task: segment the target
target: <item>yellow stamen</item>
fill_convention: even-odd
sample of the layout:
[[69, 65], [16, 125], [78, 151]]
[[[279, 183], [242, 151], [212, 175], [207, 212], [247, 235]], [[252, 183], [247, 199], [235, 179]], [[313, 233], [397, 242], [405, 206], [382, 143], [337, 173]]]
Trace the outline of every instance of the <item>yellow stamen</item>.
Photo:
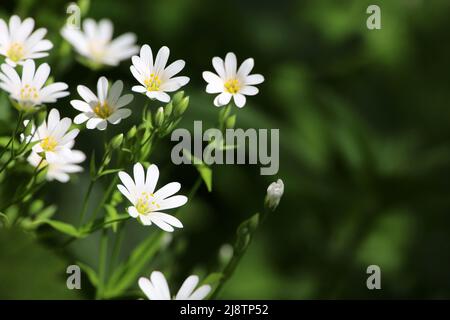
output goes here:
[[97, 116], [98, 116], [103, 119], [107, 119], [113, 113], [113, 109], [109, 106], [107, 102], [104, 102], [103, 104], [99, 102], [94, 108], [93, 110]]
[[6, 55], [9, 59], [15, 62], [17, 62], [23, 58], [24, 56], [24, 49], [23, 45], [17, 42], [13, 42], [15, 43], [12, 43], [8, 50], [7, 49]]
[[41, 145], [42, 149], [46, 152], [50, 152], [54, 151], [57, 146], [57, 142], [53, 137], [49, 136], [49, 137], [44, 138], [41, 143]]
[[143, 215], [146, 215], [154, 211], [155, 211], [156, 208], [160, 208], [160, 207], [156, 202], [154, 198], [154, 193], [142, 192], [140, 197], [137, 201], [135, 205], [136, 208], [139, 213]]
[[37, 99], [39, 98], [39, 94], [37, 89], [35, 87], [31, 87], [31, 86], [27, 84], [20, 90], [20, 99], [23, 100], [28, 100]]
[[145, 85], [147, 89], [147, 91], [158, 91], [160, 88], [161, 82], [160, 78], [156, 75], [152, 73], [149, 78], [145, 79], [144, 82]]
[[236, 79], [231, 79], [226, 82], [225, 82], [224, 86], [227, 91], [232, 94], [233, 94], [237, 93], [240, 89], [240, 85], [238, 80]]

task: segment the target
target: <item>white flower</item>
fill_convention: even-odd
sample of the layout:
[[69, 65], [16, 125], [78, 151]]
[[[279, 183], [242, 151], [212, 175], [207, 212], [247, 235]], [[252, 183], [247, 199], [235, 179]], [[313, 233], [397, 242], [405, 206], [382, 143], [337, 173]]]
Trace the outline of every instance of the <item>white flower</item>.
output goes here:
[[17, 101], [19, 110], [30, 111], [36, 106], [47, 103], [54, 103], [58, 99], [69, 95], [69, 92], [65, 91], [68, 87], [66, 83], [60, 82], [53, 83], [46, 86], [44, 85], [48, 78], [50, 73], [50, 68], [47, 63], [41, 64], [35, 71], [35, 64], [33, 60], [26, 60], [23, 67], [21, 79], [16, 70], [7, 64], [1, 64], [0, 81], [0, 88], [8, 92], [13, 100]]
[[141, 47], [140, 56], [132, 56], [132, 62], [133, 64], [130, 69], [134, 77], [139, 81], [141, 85], [133, 86], [132, 90], [140, 93], [144, 93], [151, 99], [156, 99], [162, 102], [170, 102], [170, 96], [165, 92], [172, 92], [176, 91], [181, 87], [185, 85], [189, 82], [189, 78], [184, 76], [172, 77], [178, 74], [184, 67], [186, 63], [182, 60], [177, 60], [166, 67], [170, 52], [169, 48], [163, 46], [158, 52], [155, 60], [154, 61], [152, 51], [149, 45], [145, 45]]
[[43, 39], [47, 32], [46, 28], [41, 28], [33, 32], [35, 23], [33, 18], [28, 18], [22, 21], [16, 14], [9, 19], [9, 27], [4, 20], [0, 18], [0, 54], [6, 57], [5, 61], [10, 65], [14, 67], [18, 64], [23, 64], [24, 61], [28, 59], [35, 59], [44, 57], [49, 55], [46, 51], [50, 50], [53, 46], [49, 40]]
[[102, 19], [97, 23], [92, 19], [88, 18], [83, 20], [83, 29], [82, 31], [66, 25], [61, 31], [62, 36], [70, 43], [80, 55], [88, 59], [93, 63], [102, 65], [117, 66], [123, 60], [127, 59], [138, 52], [139, 48], [135, 45], [136, 37], [134, 33], [126, 33], [112, 40], [113, 32], [113, 25], [111, 21], [107, 19]]
[[173, 227], [182, 228], [182, 224], [177, 218], [159, 211], [163, 210], [170, 209], [182, 206], [187, 202], [187, 197], [180, 195], [172, 196], [180, 190], [181, 186], [178, 182], [169, 183], [157, 191], [155, 189], [159, 176], [159, 171], [157, 165], [151, 165], [145, 174], [143, 166], [139, 163], [134, 164], [134, 180], [125, 172], [119, 172], [119, 177], [123, 185], [117, 186], [120, 191], [133, 205], [128, 208], [128, 213], [134, 218], [138, 217], [144, 225], [150, 225], [153, 223], [165, 231], [170, 232], [174, 231]]
[[275, 210], [278, 206], [281, 198], [284, 192], [284, 184], [282, 180], [278, 178], [277, 182], [274, 182], [270, 184], [267, 190], [267, 193], [265, 201], [266, 202], [266, 206], [272, 210]]
[[31, 135], [25, 138], [26, 141], [37, 142], [32, 148], [33, 152], [38, 153], [40, 156], [45, 155], [45, 159], [49, 162], [55, 162], [61, 160], [57, 158], [71, 159], [71, 149], [74, 144], [74, 138], [78, 135], [79, 131], [78, 129], [74, 129], [68, 132], [67, 132], [72, 123], [72, 119], [65, 117], [67, 118], [60, 119], [60, 115], [57, 109], [53, 109], [49, 112], [48, 119], [38, 126], [35, 133], [32, 129]]
[[252, 96], [257, 94], [258, 90], [254, 85], [260, 84], [264, 81], [264, 77], [259, 74], [249, 74], [254, 66], [254, 60], [251, 58], [246, 59], [237, 70], [237, 60], [235, 54], [231, 52], [226, 54], [225, 61], [218, 57], [213, 57], [212, 62], [213, 66], [217, 74], [207, 71], [203, 72], [203, 78], [208, 84], [205, 92], [213, 94], [220, 93], [214, 100], [214, 105], [220, 107], [228, 104], [232, 97], [236, 106], [240, 108], [244, 107], [246, 102], [246, 95]]
[[131, 116], [131, 110], [123, 107], [128, 104], [133, 100], [133, 95], [129, 94], [121, 96], [123, 88], [123, 82], [119, 80], [115, 82], [110, 89], [108, 81], [105, 77], [100, 77], [97, 83], [97, 96], [88, 88], [82, 85], [77, 86], [77, 91], [84, 101], [78, 100], [72, 100], [71, 105], [76, 109], [82, 112], [74, 118], [74, 123], [79, 124], [83, 123], [87, 121], [86, 128], [91, 129], [96, 128], [100, 130], [106, 129], [108, 121], [112, 124], [118, 124], [121, 120]]
[[[172, 299], [167, 281], [162, 273], [158, 271], [153, 271], [149, 279], [144, 277], [139, 278], [138, 283], [140, 288], [148, 298], [150, 300], [170, 300]], [[200, 279], [195, 275], [191, 275], [186, 279], [173, 299], [176, 300], [203, 300], [208, 295], [211, 290], [211, 285], [202, 285], [194, 291]]]
[[83, 162], [86, 158], [84, 153], [80, 151], [76, 150], [70, 150], [70, 152], [64, 154], [56, 158], [54, 158], [52, 162], [49, 162], [45, 159], [35, 152], [31, 153], [27, 160], [34, 167], [38, 166], [41, 168], [47, 167], [46, 179], [49, 181], [56, 180], [63, 183], [68, 182], [70, 178], [69, 174], [83, 171], [83, 168], [76, 164]]

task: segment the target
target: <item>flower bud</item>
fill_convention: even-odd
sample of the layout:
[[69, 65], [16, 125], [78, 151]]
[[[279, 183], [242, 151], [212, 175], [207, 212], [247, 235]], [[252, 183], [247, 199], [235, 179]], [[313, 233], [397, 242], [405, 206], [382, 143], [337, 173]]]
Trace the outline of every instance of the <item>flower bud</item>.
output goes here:
[[136, 126], [134, 126], [128, 131], [127, 135], [127, 139], [128, 137], [129, 139], [134, 137], [136, 134], [137, 130]]
[[171, 116], [173, 108], [173, 106], [172, 102], [169, 102], [164, 108], [164, 116], [167, 118]]
[[159, 107], [156, 113], [155, 118], [155, 126], [157, 127], [161, 127], [164, 122], [164, 111], [163, 107]]
[[188, 97], [184, 97], [179, 103], [175, 105], [175, 108], [174, 113], [175, 117], [179, 117], [185, 112], [188, 107], [189, 103], [189, 97], [187, 96]]
[[181, 91], [177, 92], [174, 96], [173, 94], [172, 103], [175, 105], [179, 104], [181, 101], [184, 95], [184, 91]]
[[111, 147], [114, 149], [118, 149], [121, 145], [123, 141], [123, 134], [120, 134], [116, 136], [111, 140]]
[[228, 117], [225, 122], [225, 127], [228, 129], [233, 129], [235, 125], [236, 121], [236, 115], [231, 115], [233, 116]]
[[267, 194], [265, 200], [265, 204], [270, 210], [274, 211], [277, 207], [284, 192], [284, 184], [282, 180], [278, 178], [277, 182], [274, 182], [270, 184], [267, 190]]

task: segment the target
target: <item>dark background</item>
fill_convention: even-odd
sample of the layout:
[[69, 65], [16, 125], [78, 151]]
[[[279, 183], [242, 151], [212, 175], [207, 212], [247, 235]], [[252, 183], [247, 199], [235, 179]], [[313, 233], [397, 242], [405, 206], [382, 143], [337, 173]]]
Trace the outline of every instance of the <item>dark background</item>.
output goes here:
[[[213, 192], [209, 194], [204, 186], [180, 215], [185, 228], [175, 233], [171, 247], [148, 266], [147, 276], [153, 269], [160, 269], [171, 276], [172, 291], [189, 273], [204, 275], [217, 269], [218, 250], [222, 244], [232, 242], [237, 224], [261, 209], [267, 185], [279, 177], [285, 181], [285, 194], [278, 209], [263, 226], [233, 277], [225, 287], [222, 297], [242, 299], [387, 298], [450, 298], [450, 211], [450, 140], [450, 41], [450, 2], [445, 0], [335, 1], [221, 1], [191, 0], [127, 1], [95, 0], [86, 15], [97, 19], [106, 17], [114, 21], [115, 36], [130, 31], [137, 34], [139, 45], [147, 43], [155, 50], [165, 44], [171, 49], [171, 61], [182, 58], [188, 63], [182, 73], [192, 79], [184, 89], [192, 100], [181, 126], [192, 128], [194, 119], [214, 127], [219, 110], [212, 105], [213, 96], [206, 94], [201, 72], [212, 69], [211, 58], [234, 51], [241, 63], [247, 56], [255, 59], [254, 72], [263, 74], [266, 79], [256, 97], [249, 97], [246, 107], [238, 111], [237, 128], [280, 128], [280, 171], [275, 177], [260, 176], [258, 166], [218, 166], [214, 168]], [[0, 230], [0, 298], [90, 298], [92, 293], [86, 283], [86, 290], [71, 292], [65, 288], [65, 266], [79, 260], [96, 267], [98, 234], [73, 244], [66, 253], [53, 250], [48, 242], [20, 232]], [[123, 80], [128, 90], [136, 83], [129, 71], [130, 61], [123, 61], [119, 67], [95, 73], [66, 56], [59, 32], [65, 18], [65, 1], [1, 1], [0, 16], [7, 19], [14, 13], [35, 18], [38, 26], [50, 29], [48, 37], [55, 45], [48, 60], [56, 80], [68, 82], [73, 95], [59, 101], [56, 106], [66, 117], [76, 115], [68, 101], [77, 97], [75, 87], [81, 83], [93, 88], [99, 76]], [[86, 171], [66, 185], [54, 182], [45, 187], [46, 203], [57, 203], [55, 219], [74, 222], [89, 178]], [[151, 158], [162, 170], [161, 182], [180, 181], [185, 194], [196, 179], [196, 170], [190, 166], [173, 166], [170, 161], [171, 141], [165, 140]], [[123, 258], [150, 231], [136, 224], [128, 223]], [[102, 142], [97, 131], [84, 130], [77, 139], [77, 147], [89, 155], [93, 148], [100, 148]], [[382, 290], [369, 291], [366, 287], [366, 267], [372, 264], [380, 265], [382, 275]], [[146, 98], [136, 95], [132, 106], [134, 117], [113, 128], [108, 127], [109, 133], [121, 132], [137, 121]], [[368, 30], [366, 9], [371, 3], [381, 6], [382, 30]], [[2, 133], [7, 134], [16, 115], [3, 95], [1, 105]], [[106, 185], [95, 188], [92, 204], [99, 200]]]

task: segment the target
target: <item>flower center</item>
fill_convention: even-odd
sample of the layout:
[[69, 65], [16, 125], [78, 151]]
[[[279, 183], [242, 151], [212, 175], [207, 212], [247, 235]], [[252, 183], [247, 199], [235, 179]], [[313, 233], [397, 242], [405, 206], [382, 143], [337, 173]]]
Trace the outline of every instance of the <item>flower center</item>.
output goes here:
[[100, 102], [96, 104], [93, 110], [96, 115], [103, 119], [106, 119], [110, 117], [113, 112], [113, 110], [106, 101], [102, 103]]
[[153, 193], [143, 192], [142, 192], [140, 197], [139, 197], [135, 206], [138, 212], [141, 214], [145, 215], [160, 208], [160, 205], [155, 201], [155, 197]]
[[20, 96], [21, 100], [26, 100], [30, 101], [31, 100], [35, 100], [39, 98], [39, 94], [37, 89], [34, 87], [27, 84], [20, 90]]
[[225, 82], [224, 86], [227, 91], [232, 94], [233, 94], [237, 93], [240, 89], [240, 85], [238, 80], [236, 79], [231, 79], [226, 82]]
[[53, 137], [49, 136], [49, 137], [44, 138], [41, 143], [41, 145], [42, 149], [46, 152], [50, 152], [54, 151], [57, 146], [57, 142]]
[[89, 47], [92, 58], [97, 61], [101, 61], [105, 55], [105, 43], [100, 41], [95, 42], [91, 41], [89, 44]]
[[15, 42], [11, 44], [6, 54], [7, 57], [11, 60], [15, 62], [17, 62], [23, 58], [24, 56], [24, 49], [23, 45], [17, 42]]
[[160, 78], [156, 75], [152, 73], [149, 78], [147, 78], [144, 82], [148, 91], [158, 91], [160, 87], [161, 83], [161, 82]]

